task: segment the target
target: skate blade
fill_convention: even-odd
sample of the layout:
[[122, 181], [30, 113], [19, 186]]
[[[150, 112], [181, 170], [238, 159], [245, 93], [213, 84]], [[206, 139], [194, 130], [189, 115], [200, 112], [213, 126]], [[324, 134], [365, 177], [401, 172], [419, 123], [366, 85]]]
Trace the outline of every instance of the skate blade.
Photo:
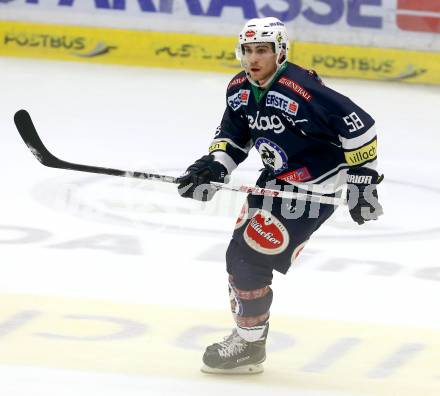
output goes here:
[[231, 369], [224, 369], [212, 368], [206, 365], [202, 365], [201, 371], [204, 373], [210, 374], [233, 375], [249, 375], [262, 373], [264, 370], [263, 364], [252, 364], [248, 365], [239, 367]]

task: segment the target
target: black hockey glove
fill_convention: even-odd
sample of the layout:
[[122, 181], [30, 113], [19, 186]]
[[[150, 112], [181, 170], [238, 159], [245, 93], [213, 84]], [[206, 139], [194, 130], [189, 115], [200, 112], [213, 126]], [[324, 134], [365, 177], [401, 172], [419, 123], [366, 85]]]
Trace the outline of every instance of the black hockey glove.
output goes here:
[[178, 191], [181, 196], [187, 198], [192, 198], [201, 201], [207, 201], [211, 200], [217, 190], [215, 187], [209, 184], [211, 181], [216, 182], [224, 182], [225, 178], [227, 175], [227, 169], [222, 164], [215, 160], [214, 155], [205, 155], [199, 159], [186, 170], [185, 174], [178, 178], [177, 181], [179, 184]]
[[378, 184], [382, 181], [384, 177], [383, 175], [379, 176], [377, 172], [371, 169], [365, 168], [348, 169], [347, 185], [348, 187], [347, 192], [348, 204], [351, 218], [361, 226], [366, 221], [373, 220], [377, 220], [379, 216], [383, 214], [383, 210], [378, 201], [378, 196], [376, 186]]

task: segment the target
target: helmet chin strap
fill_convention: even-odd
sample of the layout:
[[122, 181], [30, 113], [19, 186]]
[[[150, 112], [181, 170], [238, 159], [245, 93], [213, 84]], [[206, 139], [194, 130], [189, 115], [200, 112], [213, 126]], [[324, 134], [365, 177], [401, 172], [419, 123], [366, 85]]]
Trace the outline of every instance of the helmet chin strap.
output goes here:
[[246, 64], [243, 59], [242, 57], [241, 62], [241, 64], [244, 69], [246, 73], [247, 78], [251, 84], [257, 87], [262, 88], [266, 88], [273, 80], [281, 67], [287, 60], [287, 59], [280, 63], [279, 61], [282, 55], [284, 55], [281, 51], [278, 55], [276, 62], [277, 67], [276, 70], [264, 84], [262, 86], [259, 82], [252, 79], [249, 72], [247, 70]]

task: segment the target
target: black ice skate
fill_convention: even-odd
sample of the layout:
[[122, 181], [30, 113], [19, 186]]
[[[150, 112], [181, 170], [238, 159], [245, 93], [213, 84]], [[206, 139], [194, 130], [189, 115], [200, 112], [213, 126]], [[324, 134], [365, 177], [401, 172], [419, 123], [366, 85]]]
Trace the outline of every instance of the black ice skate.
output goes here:
[[233, 330], [232, 334], [226, 337], [222, 342], [213, 344], [207, 347], [203, 357], [203, 361], [204, 365], [201, 369], [202, 372], [216, 374], [256, 374], [264, 371], [262, 364], [266, 357], [265, 348], [268, 326], [267, 326], [261, 339], [255, 342], [248, 342], [240, 337], [236, 329]]

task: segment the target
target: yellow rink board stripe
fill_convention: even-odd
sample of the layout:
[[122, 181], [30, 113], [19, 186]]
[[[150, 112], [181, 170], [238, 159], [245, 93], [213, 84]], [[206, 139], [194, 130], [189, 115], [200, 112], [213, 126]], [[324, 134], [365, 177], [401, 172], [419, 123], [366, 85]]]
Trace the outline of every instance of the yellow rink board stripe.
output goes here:
[[321, 75], [335, 77], [348, 77], [388, 81], [401, 81], [411, 83], [440, 84], [440, 52], [430, 52], [414, 51], [385, 48], [355, 47], [338, 45], [332, 45], [313, 43], [298, 43], [294, 48], [293, 58], [295, 62], [307, 68], [314, 69]]
[[130, 30], [42, 24], [0, 22], [0, 32], [1, 38], [0, 55], [52, 59], [138, 66], [181, 68], [200, 70], [223, 71], [232, 71], [240, 68], [235, 58], [235, 39], [222, 37], [185, 34], [162, 33]]
[[[167, 33], [104, 28], [28, 23], [10, 22], [2, 21], [0, 25], [0, 56], [24, 57], [138, 66], [172, 68], [233, 73], [241, 69], [235, 55], [236, 37], [230, 37], [190, 34]], [[400, 81], [419, 83], [440, 84], [440, 53], [379, 48], [371, 48], [299, 42], [293, 42], [290, 56], [290, 60], [306, 68], [312, 68], [324, 76]]]
[[[201, 357], [206, 345], [220, 340], [230, 331], [232, 319], [226, 312], [177, 307], [167, 307], [117, 303], [101, 301], [7, 294], [0, 296], [0, 366], [20, 365], [99, 372], [193, 379], [200, 378]], [[239, 380], [257, 382], [262, 388], [287, 387], [293, 390], [326, 390], [357, 395], [439, 396], [440, 392], [440, 330], [411, 327], [355, 323], [332, 320], [319, 320], [273, 315], [264, 374], [258, 378]]]

